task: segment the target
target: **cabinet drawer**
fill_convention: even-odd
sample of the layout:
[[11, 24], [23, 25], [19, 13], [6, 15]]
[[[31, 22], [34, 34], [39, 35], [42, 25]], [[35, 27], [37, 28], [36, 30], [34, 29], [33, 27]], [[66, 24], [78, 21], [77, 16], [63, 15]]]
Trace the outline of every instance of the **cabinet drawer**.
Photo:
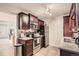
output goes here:
[[26, 45], [32, 45], [33, 43], [33, 41], [32, 40], [28, 40], [26, 43], [28, 44]]
[[25, 44], [28, 46], [32, 46], [34, 44], [30, 43]]
[[32, 43], [33, 40], [28, 40], [27, 43]]

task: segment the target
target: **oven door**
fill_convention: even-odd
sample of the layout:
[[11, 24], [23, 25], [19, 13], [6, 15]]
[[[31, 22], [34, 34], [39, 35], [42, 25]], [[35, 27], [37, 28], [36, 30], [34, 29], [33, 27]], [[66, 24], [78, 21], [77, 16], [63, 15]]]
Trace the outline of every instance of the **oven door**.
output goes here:
[[40, 51], [41, 46], [41, 42], [39, 38], [35, 39], [33, 41], [33, 54], [35, 54]]
[[39, 38], [35, 38], [33, 41], [33, 49], [40, 47], [40, 39]]

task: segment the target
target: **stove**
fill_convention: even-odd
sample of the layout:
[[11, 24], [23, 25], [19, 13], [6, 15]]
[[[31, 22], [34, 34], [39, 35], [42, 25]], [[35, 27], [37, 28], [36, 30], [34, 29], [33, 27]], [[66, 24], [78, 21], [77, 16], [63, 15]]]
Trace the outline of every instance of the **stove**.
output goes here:
[[34, 38], [33, 43], [33, 54], [36, 54], [38, 51], [39, 53], [39, 51], [41, 47], [41, 38]]

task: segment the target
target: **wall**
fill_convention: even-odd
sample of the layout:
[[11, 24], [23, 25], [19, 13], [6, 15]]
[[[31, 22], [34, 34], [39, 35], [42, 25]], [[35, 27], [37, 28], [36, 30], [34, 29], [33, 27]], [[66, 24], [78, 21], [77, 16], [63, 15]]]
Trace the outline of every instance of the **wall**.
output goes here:
[[[9, 36], [9, 30], [10, 28], [14, 29], [14, 33], [17, 33], [16, 32], [16, 15], [11, 14], [2, 12], [0, 12], [0, 24], [3, 22], [3, 23], [7, 23], [8, 26], [9, 24], [8, 30], [5, 29], [7, 28], [3, 29], [2, 28], [2, 32], [4, 30], [5, 31], [5, 35]], [[14, 51], [13, 50], [12, 40], [9, 40], [9, 38], [5, 38], [1, 39], [0, 37], [0, 56], [3, 55], [13, 55]], [[17, 36], [15, 34], [13, 35]], [[6, 33], [7, 31], [7, 35]], [[1, 32], [0, 34], [1, 36]], [[0, 25], [0, 26], [1, 26], [2, 25]], [[15, 36], [15, 38], [16, 38], [16, 37]]]
[[49, 25], [49, 44], [50, 46], [54, 46], [58, 47], [62, 45], [63, 41], [63, 15], [57, 17], [53, 19], [52, 19], [51, 23]]

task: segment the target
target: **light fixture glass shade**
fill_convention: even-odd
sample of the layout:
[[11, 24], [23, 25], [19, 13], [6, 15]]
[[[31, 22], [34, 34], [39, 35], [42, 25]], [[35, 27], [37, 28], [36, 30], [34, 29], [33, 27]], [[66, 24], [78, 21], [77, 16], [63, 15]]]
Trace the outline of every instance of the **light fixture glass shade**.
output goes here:
[[52, 16], [51, 9], [48, 7], [46, 7], [46, 11], [48, 15], [49, 14], [51, 16]]

